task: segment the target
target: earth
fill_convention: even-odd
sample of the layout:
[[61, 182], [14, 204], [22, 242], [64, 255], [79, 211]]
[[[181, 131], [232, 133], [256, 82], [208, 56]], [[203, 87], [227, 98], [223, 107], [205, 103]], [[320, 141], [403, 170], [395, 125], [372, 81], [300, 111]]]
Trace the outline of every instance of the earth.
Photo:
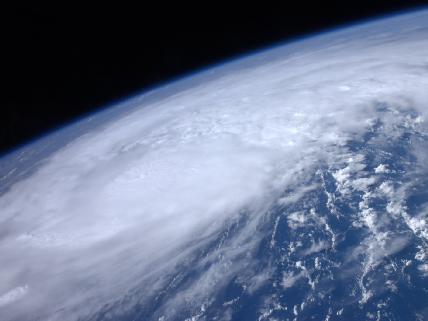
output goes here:
[[47, 320], [189, 320], [428, 320], [428, 80], [428, 11], [421, 10], [318, 34], [222, 64], [123, 101], [9, 153], [0, 159], [0, 319], [4, 321]]

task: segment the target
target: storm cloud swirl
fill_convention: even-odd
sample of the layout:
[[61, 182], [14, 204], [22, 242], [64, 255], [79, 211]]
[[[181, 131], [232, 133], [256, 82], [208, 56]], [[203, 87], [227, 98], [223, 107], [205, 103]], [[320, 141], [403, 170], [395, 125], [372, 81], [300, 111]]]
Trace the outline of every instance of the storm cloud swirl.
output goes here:
[[[292, 317], [304, 314], [316, 300], [326, 303], [325, 315], [346, 315], [348, 306], [370, 304], [384, 291], [394, 291], [399, 286], [390, 278], [382, 289], [376, 282], [392, 268], [388, 259], [406, 248], [412, 256], [394, 263], [397, 269], [416, 268], [422, 281], [428, 279], [428, 202], [413, 208], [406, 203], [414, 191], [426, 187], [428, 147], [427, 125], [428, 103], [428, 12], [423, 12], [341, 30], [273, 49], [214, 69], [228, 71], [124, 114], [72, 140], [51, 154], [32, 172], [5, 189], [0, 196], [0, 320], [81, 320], [116, 319], [175, 320], [234, 319], [234, 304], [243, 296], [251, 296], [262, 288], [270, 294], [256, 313], [260, 321], [267, 319], [277, 311], [288, 311]], [[350, 287], [349, 301], [333, 305], [328, 281], [334, 277], [346, 281]], [[287, 306], [281, 294], [300, 284], [308, 287], [301, 291], [301, 301]], [[343, 225], [358, 240], [336, 256], [345, 237]], [[237, 295], [223, 303], [214, 298], [232, 284]], [[386, 301], [378, 310], [387, 313], [391, 308]], [[31, 148], [41, 148], [36, 142]]]

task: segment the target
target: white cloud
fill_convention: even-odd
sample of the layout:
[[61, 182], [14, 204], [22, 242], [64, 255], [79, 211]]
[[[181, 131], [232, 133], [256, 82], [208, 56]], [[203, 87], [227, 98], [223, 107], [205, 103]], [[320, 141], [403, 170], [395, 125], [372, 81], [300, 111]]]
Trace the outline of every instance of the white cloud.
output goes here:
[[0, 296], [0, 307], [11, 303], [21, 299], [22, 298], [27, 294], [28, 290], [28, 286], [24, 285], [25, 286], [20, 286], [14, 289], [13, 289], [6, 293]]
[[321, 251], [326, 249], [330, 247], [330, 246], [327, 242], [323, 241], [319, 241], [321, 242], [316, 242], [312, 243], [310, 247], [302, 251], [302, 255], [305, 256], [313, 254]]
[[296, 282], [305, 277], [305, 273], [304, 271], [300, 271], [295, 273], [291, 272], [284, 273], [283, 276], [281, 284], [284, 289], [290, 288], [294, 286]]
[[287, 216], [287, 220], [288, 224], [291, 229], [295, 229], [299, 227], [304, 227], [308, 219], [307, 215], [303, 212], [293, 212]]
[[422, 273], [424, 277], [428, 277], [428, 264], [422, 264], [418, 266], [418, 270]]
[[375, 169], [375, 173], [379, 174], [382, 173], [389, 173], [390, 171], [387, 166], [388, 165], [383, 164], [379, 164]]

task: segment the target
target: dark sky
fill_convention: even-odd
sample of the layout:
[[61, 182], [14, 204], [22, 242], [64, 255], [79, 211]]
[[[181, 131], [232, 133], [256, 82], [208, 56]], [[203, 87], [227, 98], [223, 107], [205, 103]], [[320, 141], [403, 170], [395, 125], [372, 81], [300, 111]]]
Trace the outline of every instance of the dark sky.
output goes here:
[[217, 2], [203, 2], [197, 7], [170, 6], [167, 2], [158, 1], [156, 8], [144, 1], [137, 7], [106, 5], [95, 7], [57, 5], [53, 6], [41, 5], [38, 1], [33, 5], [16, 5], [1, 11], [1, 75], [3, 82], [0, 119], [0, 154], [114, 101], [205, 66], [258, 48], [313, 32], [363, 19], [424, 5], [428, 5], [428, 1], [378, 1], [374, 0], [346, 1], [288, 1], [279, 6], [264, 5], [262, 0], [256, 5], [247, 5], [243, 8], [221, 5]]

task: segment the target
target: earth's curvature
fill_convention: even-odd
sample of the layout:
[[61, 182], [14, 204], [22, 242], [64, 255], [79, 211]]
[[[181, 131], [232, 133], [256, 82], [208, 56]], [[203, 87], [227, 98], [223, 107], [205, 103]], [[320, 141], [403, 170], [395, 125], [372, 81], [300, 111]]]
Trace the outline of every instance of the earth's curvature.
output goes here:
[[50, 135], [0, 159], [0, 319], [5, 321], [46, 320], [340, 320], [428, 320], [428, 11], [423, 10], [304, 39], [219, 66], [122, 103]]

